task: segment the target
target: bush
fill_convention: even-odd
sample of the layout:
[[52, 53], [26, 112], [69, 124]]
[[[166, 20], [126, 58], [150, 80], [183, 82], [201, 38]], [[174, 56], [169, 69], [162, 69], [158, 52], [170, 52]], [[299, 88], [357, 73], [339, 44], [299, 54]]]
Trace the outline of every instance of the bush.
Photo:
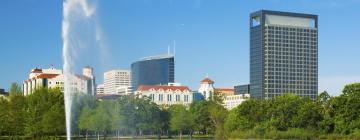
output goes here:
[[262, 139], [293, 139], [308, 140], [312, 139], [317, 138], [317, 133], [312, 131], [303, 129], [295, 128], [288, 129], [287, 131], [270, 130], [266, 130], [266, 129], [260, 126], [258, 126], [253, 129], [244, 131], [238, 130], [234, 131], [230, 134], [230, 138], [234, 138], [249, 139], [253, 138]]
[[351, 138], [349, 139], [353, 139], [358, 140], [360, 139], [360, 129], [356, 129], [352, 132], [354, 133], [351, 133], [349, 137]]
[[296, 128], [292, 128], [285, 131], [277, 131], [277, 132], [275, 136], [270, 135], [266, 135], [266, 138], [279, 139], [296, 139], [307, 140], [316, 138], [317, 136], [316, 132], [313, 132], [308, 130]]

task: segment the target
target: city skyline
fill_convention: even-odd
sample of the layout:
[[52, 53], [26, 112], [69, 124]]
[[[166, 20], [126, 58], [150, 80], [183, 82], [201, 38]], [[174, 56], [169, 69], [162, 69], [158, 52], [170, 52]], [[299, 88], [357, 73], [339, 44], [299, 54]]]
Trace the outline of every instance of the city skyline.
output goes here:
[[[168, 1], [160, 2], [138, 1], [133, 2], [127, 1], [119, 2], [115, 4], [103, 3], [98, 2], [98, 17], [101, 24], [109, 52], [106, 56], [109, 60], [105, 66], [97, 63], [88, 65], [93, 66], [98, 83], [102, 83], [102, 74], [108, 70], [122, 68], [130, 69], [130, 64], [142, 57], [166, 53], [168, 45], [173, 45], [174, 39], [176, 43], [177, 56], [175, 60], [175, 82], [180, 82], [194, 90], [199, 86], [199, 82], [207, 73], [216, 83], [216, 87], [231, 87], [235, 85], [249, 83], [249, 38], [248, 15], [252, 12], [262, 9], [317, 14], [320, 20], [319, 31], [319, 93], [326, 89], [332, 94], [339, 95], [338, 91], [346, 84], [356, 81], [360, 81], [359, 66], [356, 61], [360, 59], [356, 52], [360, 52], [355, 33], [360, 29], [354, 28], [360, 21], [355, 19], [349, 22], [345, 20], [356, 16], [356, 8], [349, 8], [359, 6], [359, 1], [330, 1], [312, 2], [305, 0], [298, 2], [280, 2], [272, 0], [259, 4], [248, 1], [243, 2], [229, 1], [223, 3], [215, 1]], [[1, 72], [0, 88], [8, 89], [12, 81], [21, 83], [31, 69], [37, 67], [46, 68], [53, 63], [58, 68], [62, 68], [61, 15], [62, 1], [57, 1], [46, 4], [49, 1], [41, 1], [45, 4], [37, 5], [36, 2], [8, 1], [0, 7], [0, 15], [5, 20], [0, 25], [0, 29], [5, 32], [0, 32], [0, 55], [3, 56], [1, 63], [2, 67]], [[9, 12], [15, 8], [17, 11]], [[137, 12], [142, 7], [143, 11]], [[343, 11], [340, 15], [339, 10]]]

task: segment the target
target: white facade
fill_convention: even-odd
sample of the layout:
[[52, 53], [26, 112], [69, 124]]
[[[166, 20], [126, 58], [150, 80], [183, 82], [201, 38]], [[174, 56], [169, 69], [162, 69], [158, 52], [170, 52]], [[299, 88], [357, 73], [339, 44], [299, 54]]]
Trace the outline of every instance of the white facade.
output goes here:
[[121, 95], [130, 95], [132, 92], [132, 87], [130, 86], [119, 86], [121, 87], [117, 87], [116, 90], [116, 94]]
[[105, 94], [104, 89], [104, 85], [103, 84], [99, 84], [98, 86], [97, 84], [96, 93], [97, 94]]
[[[23, 92], [25, 96], [30, 94], [35, 90], [41, 88], [59, 88], [63, 93], [64, 89], [64, 78], [63, 71], [59, 69], [56, 69], [52, 67], [48, 68], [50, 69], [38, 69], [36, 68], [31, 71], [29, 75], [29, 79], [25, 80], [23, 84]], [[79, 92], [91, 94], [93, 95], [93, 85], [95, 84], [95, 80], [93, 75], [92, 74], [92, 68], [86, 66], [83, 70], [83, 75], [76, 75], [72, 76], [71, 90], [75, 92]], [[87, 73], [84, 72], [86, 71]], [[84, 75], [86, 74], [87, 76]]]
[[107, 94], [116, 94], [119, 87], [125, 87], [123, 86], [131, 87], [131, 72], [128, 70], [110, 70], [112, 71], [105, 72], [104, 75], [104, 93]]
[[174, 86], [166, 85], [156, 86], [144, 85], [140, 85], [138, 89], [135, 93], [137, 95], [141, 98], [145, 97], [149, 97], [153, 102], [159, 105], [169, 106], [175, 104], [179, 104], [188, 105], [192, 103], [193, 101], [193, 94], [189, 88], [185, 86]]
[[242, 103], [244, 101], [248, 100], [250, 98], [250, 94], [241, 94], [239, 95], [230, 95], [224, 96], [223, 101], [223, 105], [226, 109], [230, 110], [236, 107]]
[[213, 83], [214, 85], [214, 81], [210, 80], [207, 76], [205, 79], [201, 81], [200, 88], [199, 87], [198, 92], [202, 94], [204, 98], [204, 99], [209, 100], [211, 99], [214, 93], [215, 87], [214, 89]]

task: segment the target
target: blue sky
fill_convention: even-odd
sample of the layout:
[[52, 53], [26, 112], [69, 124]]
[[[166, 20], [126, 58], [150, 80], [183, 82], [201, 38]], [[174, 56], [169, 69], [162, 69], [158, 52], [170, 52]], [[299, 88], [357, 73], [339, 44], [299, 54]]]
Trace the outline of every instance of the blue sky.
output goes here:
[[[360, 82], [360, 53], [359, 31], [360, 19], [358, 19], [360, 0], [261, 0], [131, 0], [100, 0], [93, 3], [96, 8], [96, 15], [97, 23], [101, 28], [102, 38], [107, 52], [99, 57], [86, 56], [90, 59], [86, 64], [79, 64], [78, 68], [84, 65], [92, 65], [95, 69], [98, 84], [102, 82], [102, 73], [107, 70], [119, 68], [129, 69], [131, 62], [135, 61], [142, 57], [159, 54], [166, 53], [168, 45], [172, 45], [174, 40], [176, 41], [176, 81], [188, 86], [194, 90], [198, 88], [200, 80], [208, 73], [210, 78], [214, 80], [216, 87], [231, 87], [237, 84], [245, 84], [249, 82], [249, 13], [263, 9], [315, 14], [319, 15], [319, 92], [325, 89], [334, 95], [338, 95], [345, 84], [353, 82]], [[62, 0], [3, 0], [0, 6], [0, 88], [8, 89], [11, 82], [21, 82], [26, 79], [31, 69], [35, 67], [46, 68], [52, 64], [58, 68], [62, 68], [62, 40], [61, 36]], [[98, 53], [95, 51], [88, 51], [92, 53]]]

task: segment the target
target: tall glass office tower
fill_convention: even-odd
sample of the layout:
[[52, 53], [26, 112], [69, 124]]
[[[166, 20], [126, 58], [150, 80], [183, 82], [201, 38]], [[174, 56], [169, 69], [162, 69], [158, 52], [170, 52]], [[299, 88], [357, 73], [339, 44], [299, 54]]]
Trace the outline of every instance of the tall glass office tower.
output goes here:
[[166, 85], [169, 83], [174, 83], [175, 80], [174, 75], [174, 65], [175, 67], [174, 59], [174, 55], [172, 55], [168, 54], [168, 55], [159, 56], [155, 56], [144, 58], [142, 60], [135, 62], [131, 64], [131, 70], [132, 74], [131, 76], [132, 82], [132, 86], [134, 91], [137, 90], [138, 86], [141, 85]]
[[250, 92], [252, 97], [263, 99], [268, 99], [280, 95], [288, 93], [294, 93], [300, 96], [307, 96], [314, 99], [318, 93], [318, 24], [317, 15], [294, 13], [262, 10], [250, 14]]

